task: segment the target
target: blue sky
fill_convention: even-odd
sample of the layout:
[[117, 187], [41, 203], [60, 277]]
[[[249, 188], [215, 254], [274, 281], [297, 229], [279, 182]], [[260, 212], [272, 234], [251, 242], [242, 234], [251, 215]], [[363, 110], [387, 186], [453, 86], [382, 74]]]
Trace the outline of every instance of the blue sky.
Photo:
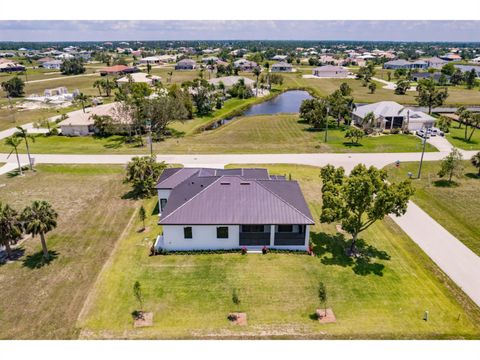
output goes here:
[[480, 21], [320, 21], [290, 21], [286, 20], [244, 21], [235, 20], [231, 21], [139, 21], [135, 20], [115, 21], [60, 21], [41, 20], [37, 21], [0, 21], [0, 41], [77, 41], [134, 40], [259, 40], [370, 40], [415, 41], [480, 41]]

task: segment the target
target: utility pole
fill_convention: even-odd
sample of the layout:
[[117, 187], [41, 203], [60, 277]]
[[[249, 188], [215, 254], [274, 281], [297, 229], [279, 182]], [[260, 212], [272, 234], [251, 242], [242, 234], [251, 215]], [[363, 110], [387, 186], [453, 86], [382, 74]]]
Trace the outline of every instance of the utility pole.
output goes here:
[[325, 143], [327, 143], [328, 139], [328, 123], [329, 111], [329, 107], [327, 107], [326, 117], [326, 121], [325, 136]]
[[150, 120], [146, 120], [146, 128], [149, 133], [149, 137], [148, 139], [150, 147], [150, 155], [152, 158], [153, 154], [152, 136], [151, 127], [151, 122]]
[[422, 166], [423, 162], [423, 161], [427, 139], [428, 134], [426, 128], [425, 131], [423, 141], [423, 145], [421, 157], [419, 167], [418, 174], [417, 178], [420, 179]]

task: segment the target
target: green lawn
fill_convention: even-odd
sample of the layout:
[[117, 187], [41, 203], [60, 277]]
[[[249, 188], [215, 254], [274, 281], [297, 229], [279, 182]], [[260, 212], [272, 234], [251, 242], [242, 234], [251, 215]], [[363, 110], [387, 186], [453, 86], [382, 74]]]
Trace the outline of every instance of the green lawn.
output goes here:
[[[467, 150], [480, 150], [480, 130], [476, 129], [470, 141], [465, 140], [465, 128], [462, 126], [461, 130], [457, 128], [457, 123], [454, 122], [452, 127], [450, 129], [449, 133], [446, 134], [448, 140], [455, 146], [462, 149]], [[468, 131], [470, 133], [470, 127]]]
[[[444, 185], [447, 183], [436, 175], [440, 168], [440, 162], [427, 162], [423, 164], [421, 180], [413, 180], [416, 190], [413, 200], [425, 211], [473, 251], [480, 256], [480, 203], [478, 195], [480, 191], [480, 178], [476, 175], [478, 171], [471, 165], [469, 161], [465, 161], [464, 175], [459, 179], [454, 179], [457, 185], [449, 187]], [[418, 163], [402, 163], [399, 169], [393, 166], [388, 167], [389, 175], [392, 179], [398, 180], [406, 177], [407, 172], [412, 171], [415, 175], [418, 170]]]
[[[374, 137], [367, 137], [361, 140], [359, 145], [350, 144], [346, 141], [343, 130], [330, 129], [328, 133], [328, 142], [324, 143], [324, 132], [309, 131], [309, 126], [299, 121], [297, 115], [263, 115], [239, 118], [215, 130], [207, 131], [198, 134], [175, 138], [170, 138], [162, 142], [154, 144], [154, 150], [160, 154], [205, 153], [289, 153], [350, 152], [410, 152], [421, 151], [421, 142], [419, 138], [409, 135], [385, 135]], [[148, 153], [147, 147], [136, 147], [124, 144], [124, 137], [114, 136], [109, 138], [53, 136], [49, 138], [41, 134], [31, 146], [32, 153], [83, 153], [87, 154], [100, 153]], [[3, 141], [0, 141], [0, 152], [10, 151]], [[433, 147], [428, 144], [427, 151], [436, 151]], [[188, 132], [188, 121], [182, 128]], [[19, 150], [25, 152], [24, 144]], [[199, 120], [191, 120], [198, 123]]]
[[1, 289], [0, 294], [0, 339], [66, 339], [77, 338], [78, 334], [75, 323], [89, 292], [101, 269], [111, 253], [134, 211], [135, 201], [120, 198], [129, 190], [129, 186], [122, 183], [124, 170], [122, 166], [76, 165], [38, 165], [35, 173], [27, 172], [24, 177], [0, 176], [0, 198], [2, 202], [6, 202], [19, 211], [34, 200], [42, 199], [50, 202], [59, 214], [58, 227], [47, 235], [47, 244], [54, 259], [49, 264], [41, 266], [41, 246], [38, 238], [30, 238], [19, 245], [19, 254], [23, 254], [18, 260], [0, 266]]
[[[282, 74], [284, 81], [282, 88], [311, 88], [318, 96], [326, 96], [338, 89], [341, 83], [346, 82], [353, 90], [352, 95], [357, 102], [362, 102], [371, 103], [381, 101], [395, 101], [401, 104], [408, 104], [417, 105], [415, 98], [418, 92], [408, 92], [404, 95], [396, 95], [393, 90], [383, 89], [384, 84], [376, 81], [377, 87], [375, 94], [371, 94], [367, 87], [363, 87], [361, 80], [351, 79], [308, 79], [302, 78], [302, 74], [312, 74], [313, 67], [303, 67], [299, 72]], [[449, 96], [446, 101], [446, 105], [475, 105], [480, 103], [480, 92], [478, 88], [469, 90], [462, 86], [448, 87]], [[385, 72], [379, 72], [378, 77], [387, 80]], [[392, 76], [392, 82], [396, 81]]]
[[[147, 232], [137, 232], [141, 225], [138, 220], [133, 223], [126, 237], [122, 239], [96, 285], [90, 301], [78, 323], [82, 338], [315, 338], [335, 338], [354, 339], [365, 338], [390, 339], [480, 338], [480, 311], [429, 259], [391, 220], [387, 219], [375, 225], [361, 237], [370, 247], [365, 251], [369, 254], [364, 260], [353, 260], [345, 256], [346, 239], [334, 232], [334, 226], [316, 225], [311, 231], [317, 257], [295, 254], [241, 255], [237, 253], [228, 254], [148, 256], [149, 248], [157, 234], [161, 232], [155, 210], [156, 198], [144, 202], [149, 214]], [[318, 168], [292, 165], [268, 165], [272, 174], [290, 174], [299, 181], [316, 220], [321, 206], [321, 187]], [[154, 324], [152, 328], [133, 329], [131, 313], [138, 308], [131, 289], [135, 281], [140, 281], [144, 295], [144, 310], [154, 312]], [[337, 318], [337, 324], [321, 325], [311, 317], [318, 306], [317, 289], [320, 280], [326, 284], [329, 296], [328, 306], [333, 308]], [[240, 310], [248, 313], [248, 327], [237, 327], [229, 324], [227, 317], [229, 312]], [[233, 288], [238, 290], [240, 305], [233, 305], [231, 298]], [[422, 320], [424, 310], [430, 310], [429, 322]]]

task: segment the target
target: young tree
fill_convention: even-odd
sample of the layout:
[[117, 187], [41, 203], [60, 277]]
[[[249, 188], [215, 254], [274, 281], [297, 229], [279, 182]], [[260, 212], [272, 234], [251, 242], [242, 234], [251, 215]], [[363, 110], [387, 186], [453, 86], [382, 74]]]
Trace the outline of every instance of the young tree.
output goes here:
[[373, 167], [367, 168], [364, 164], [359, 164], [354, 167], [349, 176], [346, 176], [343, 167], [336, 168], [331, 165], [327, 165], [321, 169], [323, 203], [320, 221], [326, 223], [340, 221], [342, 228], [352, 236], [352, 241], [349, 251], [350, 256], [355, 253], [355, 245], [359, 234], [377, 221], [382, 219], [388, 214], [402, 215], [406, 212], [409, 199], [414, 192], [410, 179], [397, 183], [387, 183], [387, 172]]
[[327, 120], [328, 110], [328, 102], [324, 99], [308, 99], [303, 101], [302, 102], [299, 112], [300, 112], [300, 117], [308, 123], [314, 129], [324, 129]]
[[6, 92], [9, 97], [21, 97], [24, 93], [24, 88], [25, 84], [23, 80], [16, 76], [14, 76], [14, 77], [8, 80], [1, 83], [1, 85], [2, 89]]
[[471, 161], [472, 165], [478, 169], [478, 175], [480, 178], [480, 152], [477, 152], [476, 154], [472, 156]]
[[149, 61], [147, 61], [147, 73], [150, 74], [152, 66], [151, 65]]
[[319, 283], [318, 292], [318, 297], [320, 302], [323, 306], [324, 307], [324, 311], [325, 317], [327, 314], [327, 299], [328, 299], [327, 295], [327, 291], [326, 287], [323, 282], [321, 282]]
[[[469, 115], [466, 119], [464, 119], [465, 128], [465, 132], [464, 136], [466, 141], [470, 142], [476, 129], [480, 126], [480, 113], [470, 113], [470, 117]], [[467, 131], [470, 129], [470, 132]]]
[[432, 107], [437, 107], [443, 105], [448, 96], [448, 91], [446, 87], [443, 91], [438, 90], [435, 85], [435, 81], [432, 79], [421, 79], [417, 87], [418, 95], [416, 99], [419, 105], [428, 107], [428, 114], [431, 114]]
[[99, 92], [99, 96], [102, 96], [102, 92], [104, 80], [102, 79], [98, 79], [100, 80], [96, 80], [93, 84], [93, 87], [98, 89]]
[[460, 69], [456, 69], [456, 70], [452, 75], [450, 79], [450, 83], [453, 85], [457, 85], [461, 84], [464, 80], [464, 75]]
[[8, 146], [12, 147], [12, 153], [13, 151], [15, 152], [18, 166], [19, 175], [22, 176], [23, 174], [22, 168], [18, 152], [18, 147], [21, 143], [22, 142], [22, 138], [15, 136], [11, 136], [7, 138], [6, 137], [5, 144]]
[[145, 225], [145, 221], [147, 216], [146, 215], [146, 211], [144, 206], [142, 205], [139, 210], [138, 216], [141, 222], [142, 221], [143, 226], [142, 231], [145, 230], [146, 226]]
[[139, 304], [140, 310], [141, 311], [143, 310], [143, 306], [144, 302], [143, 294], [140, 282], [138, 281], [137, 280], [134, 284], [133, 289], [134, 296], [136, 300], [137, 300]]
[[26, 233], [34, 236], [38, 235], [40, 236], [43, 252], [43, 256], [45, 260], [49, 260], [49, 254], [47, 248], [45, 237], [45, 234], [57, 227], [57, 220], [58, 214], [48, 202], [44, 201], [34, 201], [31, 205], [26, 207], [21, 214], [20, 219], [23, 224]]
[[135, 195], [142, 197], [149, 197], [155, 194], [155, 186], [162, 172], [166, 166], [164, 162], [158, 164], [155, 157], [143, 156], [145, 157], [133, 157], [131, 161], [127, 164], [125, 182], [132, 184]]
[[358, 144], [361, 139], [363, 138], [364, 134], [365, 134], [363, 130], [356, 128], [358, 127], [351, 126], [346, 132], [344, 137], [349, 139], [351, 143], [356, 144]]
[[375, 120], [376, 122], [375, 114], [372, 112], [368, 112], [363, 119], [362, 124], [361, 124], [364, 129], [367, 129], [375, 126]]
[[0, 244], [4, 246], [6, 250], [7, 254], [7, 258], [11, 258], [12, 251], [11, 250], [11, 245], [15, 244], [21, 237], [22, 233], [21, 224], [18, 217], [18, 213], [12, 208], [8, 204], [0, 202]]
[[269, 71], [270, 65], [268, 61], [267, 60], [264, 64], [264, 67], [266, 71], [267, 83], [267, 87], [269, 91], [271, 88], [270, 77], [270, 73]]
[[241, 303], [240, 299], [238, 295], [238, 292], [236, 288], [235, 287], [232, 291], [232, 301], [235, 305], [239, 305]]
[[475, 69], [471, 69], [471, 71], [467, 72], [465, 75], [465, 82], [467, 86], [468, 89], [472, 89], [475, 87], [477, 74]]
[[463, 157], [459, 150], [455, 148], [452, 148], [451, 152], [443, 159], [441, 163], [441, 167], [437, 175], [442, 178], [448, 175], [448, 182], [452, 184], [452, 177], [459, 177], [462, 175], [463, 171], [462, 159]]
[[344, 96], [350, 96], [352, 92], [352, 90], [350, 86], [346, 83], [345, 82], [341, 84], [339, 89], [343, 97]]
[[368, 90], [369, 89], [371, 94], [374, 94], [377, 88], [377, 84], [374, 82], [370, 82], [368, 86]]
[[30, 139], [33, 142], [35, 142], [35, 137], [30, 134], [27, 133], [27, 130], [20, 126], [16, 126], [18, 131], [13, 135], [18, 137], [23, 138], [25, 142], [30, 169], [33, 170], [33, 163], [31, 158], [28, 140]]
[[452, 76], [455, 73], [456, 69], [453, 63], [448, 63], [444, 65], [441, 70], [441, 73], [448, 76]]

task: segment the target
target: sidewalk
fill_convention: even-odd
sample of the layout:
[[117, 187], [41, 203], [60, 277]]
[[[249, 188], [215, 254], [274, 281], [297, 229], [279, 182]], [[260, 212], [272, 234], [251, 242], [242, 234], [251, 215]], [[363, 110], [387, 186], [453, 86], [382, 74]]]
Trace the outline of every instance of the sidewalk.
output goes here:
[[409, 202], [407, 213], [401, 217], [397, 217], [393, 215], [391, 217], [405, 232], [465, 293], [480, 307], [480, 257], [475, 254], [413, 202]]

